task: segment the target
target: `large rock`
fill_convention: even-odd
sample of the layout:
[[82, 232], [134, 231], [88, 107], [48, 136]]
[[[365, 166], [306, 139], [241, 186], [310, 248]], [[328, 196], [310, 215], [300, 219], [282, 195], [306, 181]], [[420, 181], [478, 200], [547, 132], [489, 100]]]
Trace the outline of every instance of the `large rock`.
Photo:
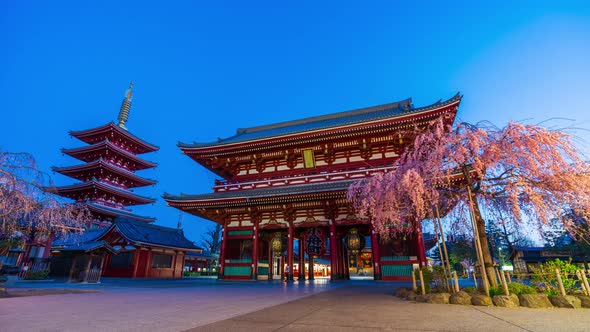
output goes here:
[[426, 295], [426, 301], [427, 303], [444, 304], [448, 304], [449, 302], [450, 294], [448, 293], [432, 293]]
[[553, 307], [547, 296], [544, 294], [523, 294], [519, 296], [520, 305], [524, 307], [533, 308], [549, 308]]
[[493, 306], [492, 301], [490, 297], [485, 295], [476, 294], [471, 296], [471, 304], [477, 306]]
[[578, 300], [579, 298], [581, 302], [581, 306], [585, 308], [590, 308], [590, 296], [578, 296]]
[[464, 305], [471, 305], [471, 295], [468, 293], [463, 291], [459, 291], [450, 295], [449, 301], [451, 304]]
[[573, 308], [571, 309], [581, 308], [581, 300], [579, 299], [575, 296], [571, 295], [566, 295], [564, 296], [560, 295], [558, 296], [552, 296], [549, 298], [552, 304], [557, 307], [562, 308]]
[[415, 301], [417, 296], [419, 296], [413, 291], [409, 291], [406, 296], [407, 301], [408, 300]]
[[513, 294], [508, 296], [506, 295], [497, 295], [492, 298], [493, 304], [499, 307], [508, 307], [512, 308], [521, 306], [520, 305], [519, 297]]

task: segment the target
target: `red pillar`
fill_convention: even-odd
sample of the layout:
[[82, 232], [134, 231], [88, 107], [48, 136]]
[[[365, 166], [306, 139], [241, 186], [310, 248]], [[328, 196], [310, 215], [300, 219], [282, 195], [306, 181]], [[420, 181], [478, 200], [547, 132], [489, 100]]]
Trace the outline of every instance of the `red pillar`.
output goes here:
[[143, 277], [146, 278], [150, 277], [149, 276], [149, 270], [151, 266], [152, 262], [151, 261], [152, 257], [151, 259], [152, 254], [151, 249], [147, 251], [146, 256], [146, 264], [145, 264]]
[[268, 242], [267, 256], [268, 258], [268, 267], [269, 265], [268, 272], [268, 280], [272, 280], [273, 279], [273, 275], [274, 259], [271, 246], [270, 239]]
[[416, 226], [415, 232], [415, 236], [418, 252], [418, 259], [421, 267], [422, 267], [426, 266], [427, 262], [427, 261], [424, 244], [422, 233], [422, 229], [421, 224], [419, 221]]
[[257, 225], [254, 226], [253, 239], [252, 261], [252, 274], [251, 272], [252, 279], [257, 280], [258, 276], [258, 254], [259, 238], [259, 234]]
[[133, 258], [133, 267], [132, 278], [136, 278], [137, 277], [137, 273], [139, 260], [140, 252], [141, 252], [140, 248], [136, 247]]
[[371, 224], [371, 237], [372, 251], [373, 259], [374, 275], [374, 279], [377, 280], [381, 280], [381, 266], [379, 247], [379, 240], [378, 235], [375, 231]]
[[287, 280], [289, 281], [294, 281], [293, 274], [294, 250], [293, 241], [293, 225], [291, 224], [289, 225], [288, 234], [288, 260], [287, 264], [289, 270], [287, 274]]
[[177, 260], [178, 252], [175, 251], [175, 253], [173, 257], [172, 266], [172, 277], [173, 279], [176, 278], [176, 270]]
[[303, 281], [305, 281], [305, 254], [304, 241], [304, 237], [302, 233], [299, 240], [299, 273], [298, 280]]
[[338, 260], [337, 249], [336, 228], [333, 220], [332, 222], [331, 220], [329, 228], [330, 236], [330, 253], [331, 273], [331, 277], [330, 275], [331, 280], [335, 280], [338, 279]]
[[220, 248], [219, 269], [219, 274], [218, 278], [223, 280], [224, 276], [225, 256], [226, 252], [227, 242], [227, 225], [224, 225], [223, 230], [222, 241], [221, 250]]

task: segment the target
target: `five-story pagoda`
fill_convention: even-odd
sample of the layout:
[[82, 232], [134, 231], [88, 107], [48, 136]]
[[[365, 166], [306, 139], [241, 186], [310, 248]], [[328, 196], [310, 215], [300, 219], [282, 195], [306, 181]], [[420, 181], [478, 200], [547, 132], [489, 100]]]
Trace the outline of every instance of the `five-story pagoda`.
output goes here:
[[141, 159], [138, 155], [156, 151], [160, 148], [145, 141], [130, 133], [125, 126], [131, 106], [133, 82], [131, 84], [121, 105], [117, 124], [111, 122], [99, 127], [78, 131], [71, 131], [70, 135], [89, 145], [61, 150], [64, 153], [85, 163], [64, 167], [52, 167], [54, 171], [82, 182], [51, 189], [57, 194], [84, 203], [94, 216], [96, 226], [108, 226], [116, 217], [120, 216], [143, 222], [154, 222], [155, 218], [137, 215], [131, 212], [127, 207], [129, 206], [153, 203], [154, 199], [135, 194], [131, 189], [145, 186], [154, 185], [156, 181], [144, 178], [135, 174], [136, 171], [152, 168], [158, 164]]

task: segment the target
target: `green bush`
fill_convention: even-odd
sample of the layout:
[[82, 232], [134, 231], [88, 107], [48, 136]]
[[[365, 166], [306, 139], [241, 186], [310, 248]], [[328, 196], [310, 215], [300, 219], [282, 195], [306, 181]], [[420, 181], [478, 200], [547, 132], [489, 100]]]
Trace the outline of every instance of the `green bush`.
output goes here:
[[[429, 293], [432, 291], [431, 283], [433, 279], [433, 275], [432, 271], [429, 268], [425, 267], [421, 269], [423, 277], [425, 289], [426, 292]], [[420, 272], [416, 271], [416, 277], [419, 282], [419, 277], [419, 273]], [[420, 285], [419, 288], [420, 290]]]
[[489, 296], [492, 297], [498, 295], [505, 295], [504, 291], [502, 286], [497, 286], [499, 287], [490, 287], [489, 290]]
[[509, 284], [508, 282], [508, 287], [510, 294], [518, 295], [531, 294], [535, 294], [536, 292], [535, 288], [534, 288], [530, 286], [515, 282], [510, 282]]
[[469, 286], [462, 289], [465, 292], [473, 294], [478, 294], [480, 293], [479, 289], [476, 288], [472, 286]]
[[560, 295], [559, 291], [555, 289], [545, 289], [545, 294], [548, 296], [556, 296]]
[[558, 283], [556, 273], [556, 269], [560, 269], [562, 282], [565, 289], [568, 293], [578, 289], [578, 281], [575, 275], [579, 268], [575, 265], [571, 263], [571, 258], [568, 262], [556, 259], [539, 265], [538, 267], [530, 266], [533, 271], [532, 282], [535, 286], [548, 295], [553, 294], [558, 294]]
[[50, 270], [45, 270], [41, 271], [30, 271], [27, 273], [26, 274], [24, 278], [26, 280], [42, 280], [47, 278], [49, 271]]
[[201, 274], [200, 272], [192, 271], [186, 271], [182, 274], [186, 277], [191, 277], [200, 276]]

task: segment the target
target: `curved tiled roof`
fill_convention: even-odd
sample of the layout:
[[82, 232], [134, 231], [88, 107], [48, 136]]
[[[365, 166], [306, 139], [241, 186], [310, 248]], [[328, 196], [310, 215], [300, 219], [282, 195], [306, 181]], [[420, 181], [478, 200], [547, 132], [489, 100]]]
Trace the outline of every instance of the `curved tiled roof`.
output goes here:
[[105, 229], [90, 229], [92, 230], [87, 230], [81, 233], [68, 233], [64, 234], [58, 233], [52, 244], [52, 247], [63, 247], [72, 246], [83, 243], [89, 242], [93, 242], [105, 233]]
[[282, 186], [278, 187], [257, 189], [241, 190], [218, 192], [192, 195], [186, 194], [176, 195], [172, 195], [165, 193], [162, 197], [169, 202], [181, 202], [200, 201], [224, 199], [239, 199], [241, 198], [246, 200], [250, 199], [272, 197], [312, 193], [328, 192], [332, 191], [347, 190], [350, 184], [358, 180], [344, 180], [342, 181], [335, 181], [312, 184]]
[[145, 222], [155, 222], [156, 218], [152, 217], [137, 215], [132, 213], [132, 212], [120, 209], [109, 207], [102, 205], [90, 202], [84, 203], [88, 206], [89, 210], [94, 211], [106, 214], [115, 217], [120, 216], [140, 221]]
[[435, 108], [444, 106], [460, 100], [462, 97], [458, 92], [454, 97], [445, 101], [440, 100], [433, 104], [425, 107], [415, 108], [411, 103], [411, 98], [401, 101], [377, 106], [313, 117], [297, 120], [268, 125], [242, 129], [238, 129], [236, 135], [223, 139], [219, 139], [215, 142], [203, 143], [193, 143], [191, 144], [179, 142], [178, 145], [181, 148], [197, 148], [215, 146], [248, 141], [284, 135], [308, 132], [309, 131], [362, 123], [372, 121], [391, 118], [430, 110]]
[[62, 167], [52, 167], [53, 171], [73, 178], [80, 179], [76, 175], [83, 172], [90, 172], [98, 168], [105, 168], [110, 171], [116, 174], [127, 178], [134, 182], [135, 187], [152, 185], [157, 183], [157, 181], [150, 179], [141, 177], [132, 172], [114, 164], [105, 160], [101, 158], [100, 159], [90, 162], [79, 165], [70, 166]]
[[136, 143], [140, 149], [140, 153], [144, 153], [151, 152], [159, 150], [159, 147], [147, 142], [136, 136], [112, 122], [110, 122], [102, 126], [86, 130], [70, 131], [70, 135], [79, 139], [84, 142], [88, 143], [92, 141], [91, 137], [101, 137], [105, 138], [109, 136], [110, 132], [121, 136]]
[[115, 227], [120, 234], [130, 241], [143, 244], [169, 247], [193, 250], [201, 249], [193, 244], [192, 242], [185, 237], [182, 230], [180, 229], [165, 227], [132, 220], [125, 218], [117, 218], [109, 230]]
[[70, 185], [57, 187], [47, 188], [45, 190], [52, 193], [55, 193], [61, 196], [69, 197], [68, 194], [73, 193], [78, 193], [84, 190], [89, 190], [93, 189], [96, 191], [102, 191], [114, 194], [120, 197], [125, 198], [133, 202], [126, 205], [134, 205], [154, 203], [154, 199], [136, 194], [129, 190], [127, 190], [102, 182], [93, 180], [85, 182]]

